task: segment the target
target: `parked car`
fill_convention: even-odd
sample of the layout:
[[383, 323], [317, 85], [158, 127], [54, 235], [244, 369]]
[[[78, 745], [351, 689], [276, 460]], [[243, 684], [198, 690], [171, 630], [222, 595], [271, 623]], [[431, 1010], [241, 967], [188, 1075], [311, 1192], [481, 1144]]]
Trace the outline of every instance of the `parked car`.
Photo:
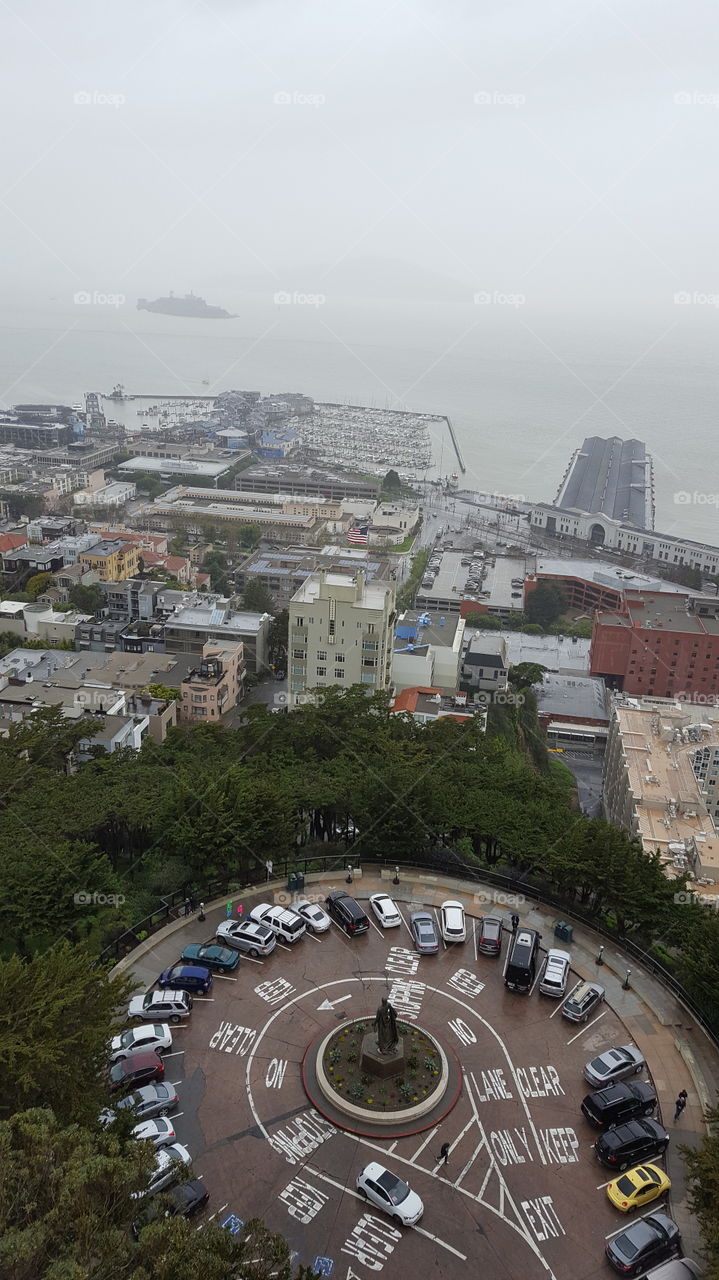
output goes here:
[[617, 1082], [586, 1096], [581, 1104], [581, 1109], [586, 1118], [597, 1128], [608, 1128], [642, 1116], [647, 1116], [653, 1113], [657, 1104], [657, 1097], [651, 1085], [645, 1082]]
[[571, 959], [568, 953], [560, 949], [550, 949], [547, 956], [540, 978], [539, 985], [539, 992], [557, 999], [563, 997], [566, 991], [570, 971]]
[[647, 1117], [630, 1121], [609, 1128], [598, 1138], [594, 1146], [596, 1156], [604, 1166], [621, 1172], [642, 1161], [652, 1159], [663, 1154], [669, 1144], [669, 1134], [656, 1120]]
[[109, 1074], [109, 1082], [110, 1090], [114, 1092], [129, 1088], [135, 1089], [155, 1081], [161, 1081], [164, 1075], [165, 1068], [161, 1058], [154, 1050], [135, 1054], [130, 1057], [119, 1060], [111, 1066]]
[[385, 893], [376, 893], [369, 896], [369, 904], [377, 920], [383, 928], [389, 928], [400, 926], [402, 922], [400, 913], [391, 897]]
[[439, 943], [435, 927], [434, 919], [430, 913], [425, 911], [410, 913], [410, 926], [414, 940], [416, 950], [421, 954], [433, 954], [439, 951]]
[[523, 927], [517, 929], [513, 939], [504, 977], [505, 987], [527, 994], [531, 989], [534, 981], [541, 937], [536, 930]]
[[164, 989], [153, 990], [143, 995], [137, 995], [131, 999], [128, 1009], [128, 1018], [135, 1021], [145, 1020], [175, 1023], [179, 1023], [190, 1017], [193, 1001], [190, 992]]
[[439, 922], [441, 935], [445, 943], [456, 943], [466, 941], [466, 927], [464, 907], [459, 901], [449, 900], [443, 902], [439, 910]]
[[188, 965], [206, 967], [214, 973], [231, 973], [239, 966], [240, 956], [238, 951], [216, 944], [206, 943], [204, 944], [190, 944], [183, 949], [180, 959]]
[[131, 1198], [136, 1199], [155, 1194], [180, 1177], [184, 1166], [189, 1166], [191, 1162], [191, 1157], [186, 1147], [178, 1142], [157, 1151], [155, 1159], [155, 1168], [148, 1185], [144, 1190], [131, 1193]]
[[250, 913], [250, 919], [260, 923], [268, 924], [275, 934], [278, 941], [291, 944], [301, 939], [306, 931], [306, 925], [303, 919], [293, 911], [271, 903], [260, 903]]
[[261, 924], [249, 918], [241, 921], [228, 920], [220, 924], [216, 931], [216, 939], [224, 946], [231, 947], [252, 957], [268, 956], [275, 949], [276, 941], [274, 932], [268, 924]]
[[166, 1188], [157, 1198], [152, 1200], [132, 1224], [133, 1238], [138, 1239], [141, 1230], [152, 1221], [162, 1216], [168, 1217], [180, 1215], [189, 1218], [193, 1216], [205, 1206], [209, 1199], [209, 1193], [200, 1179], [192, 1179], [177, 1186]]
[[500, 916], [487, 916], [481, 918], [479, 922], [478, 951], [485, 955], [499, 956], [502, 948], [503, 934], [503, 922]]
[[645, 1059], [639, 1050], [633, 1045], [626, 1045], [621, 1047], [608, 1049], [585, 1065], [583, 1073], [585, 1078], [590, 1085], [597, 1087], [616, 1081], [641, 1072], [645, 1064]]
[[110, 1061], [113, 1063], [149, 1049], [154, 1050], [159, 1054], [168, 1051], [172, 1046], [172, 1036], [167, 1024], [151, 1024], [131, 1028], [112, 1039], [110, 1046]]
[[358, 1175], [356, 1181], [357, 1190], [375, 1206], [382, 1209], [401, 1225], [413, 1226], [421, 1219], [425, 1207], [419, 1196], [411, 1190], [410, 1186], [379, 1163], [373, 1162], [363, 1168]]
[[604, 999], [605, 993], [604, 988], [597, 983], [580, 981], [566, 999], [561, 1009], [562, 1016], [576, 1023], [584, 1023]]
[[327, 932], [331, 927], [331, 921], [326, 912], [316, 903], [301, 899], [293, 903], [293, 909], [304, 922], [308, 930], [315, 934]]
[[697, 1264], [688, 1258], [684, 1257], [660, 1265], [647, 1273], [646, 1280], [698, 1280], [702, 1274]]
[[325, 905], [329, 914], [333, 920], [351, 936], [367, 932], [370, 926], [368, 917], [358, 902], [344, 891], [334, 891], [325, 899]]
[[159, 1117], [155, 1119], [148, 1119], [141, 1122], [134, 1127], [132, 1132], [133, 1136], [139, 1140], [151, 1140], [158, 1149], [176, 1142], [176, 1135], [172, 1124], [167, 1118]]
[[159, 987], [168, 987], [187, 991], [193, 994], [208, 994], [212, 987], [213, 979], [208, 967], [178, 964], [163, 971], [157, 981]]
[[617, 1179], [610, 1182], [606, 1187], [607, 1196], [614, 1207], [625, 1213], [644, 1206], [665, 1194], [671, 1187], [671, 1181], [665, 1171], [655, 1164], [644, 1164], [636, 1167], [624, 1173]]
[[147, 1084], [121, 1099], [115, 1105], [117, 1110], [124, 1109], [131, 1110], [140, 1121], [158, 1116], [164, 1116], [175, 1110], [179, 1103], [179, 1097], [173, 1087], [163, 1083]]
[[645, 1272], [648, 1268], [679, 1254], [681, 1247], [681, 1234], [675, 1222], [664, 1213], [656, 1212], [633, 1223], [622, 1233], [607, 1241], [605, 1250], [608, 1261], [615, 1270], [628, 1277], [633, 1277]]

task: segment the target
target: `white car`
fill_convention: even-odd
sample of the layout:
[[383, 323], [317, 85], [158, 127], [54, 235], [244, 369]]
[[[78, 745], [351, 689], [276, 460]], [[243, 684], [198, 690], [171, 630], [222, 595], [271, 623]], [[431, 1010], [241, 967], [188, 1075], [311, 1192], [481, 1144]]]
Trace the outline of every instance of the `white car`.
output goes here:
[[306, 925], [304, 920], [292, 910], [268, 903], [260, 903], [251, 910], [249, 918], [255, 922], [269, 925], [278, 941], [292, 944], [299, 940], [306, 933]]
[[445, 943], [466, 942], [466, 928], [464, 908], [460, 902], [453, 900], [446, 900], [439, 909], [440, 932]]
[[308, 930], [314, 933], [323, 933], [331, 928], [331, 921], [328, 915], [318, 904], [302, 899], [293, 903], [293, 911], [297, 913], [305, 923]]
[[568, 953], [560, 949], [550, 949], [540, 978], [539, 991], [543, 994], [556, 998], [560, 998], [565, 995], [570, 972], [571, 958]]
[[136, 1125], [132, 1130], [132, 1134], [136, 1139], [152, 1141], [156, 1147], [161, 1148], [174, 1143], [176, 1139], [176, 1134], [171, 1121], [165, 1118], [160, 1117], [147, 1120]]
[[191, 1165], [191, 1157], [187, 1148], [177, 1142], [167, 1147], [157, 1150], [155, 1169], [146, 1190], [131, 1193], [131, 1198], [139, 1199], [147, 1195], [152, 1195], [163, 1189], [181, 1176], [184, 1167]]
[[400, 926], [402, 922], [401, 916], [392, 898], [385, 893], [376, 893], [369, 896], [369, 903], [376, 918], [383, 928], [388, 928]]
[[110, 1062], [115, 1063], [132, 1056], [139, 1051], [155, 1050], [159, 1055], [172, 1048], [172, 1037], [168, 1024], [153, 1024], [134, 1027], [113, 1038], [110, 1047]]
[[372, 1162], [363, 1168], [356, 1179], [357, 1191], [377, 1207], [382, 1209], [402, 1226], [414, 1226], [421, 1218], [425, 1209], [422, 1200], [409, 1186], [390, 1171], [377, 1162]]

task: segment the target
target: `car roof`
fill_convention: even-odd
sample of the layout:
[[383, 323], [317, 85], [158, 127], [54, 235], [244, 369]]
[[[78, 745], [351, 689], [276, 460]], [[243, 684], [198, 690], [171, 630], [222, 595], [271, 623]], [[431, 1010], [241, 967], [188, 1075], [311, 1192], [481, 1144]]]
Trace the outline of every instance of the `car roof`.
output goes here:
[[410, 919], [414, 921], [428, 921], [432, 924], [432, 917], [430, 913], [425, 911], [418, 911], [418, 912], [411, 913]]
[[441, 910], [450, 909], [456, 909], [463, 912], [464, 908], [461, 902], [454, 900], [447, 900], [441, 904]]
[[553, 948], [548, 951], [547, 958], [547, 964], [571, 964], [571, 958], [568, 953], [560, 949], [555, 949]]
[[119, 1061], [115, 1066], [121, 1066], [124, 1074], [130, 1074], [136, 1070], [140, 1070], [147, 1066], [160, 1064], [162, 1060], [155, 1050], [141, 1050], [132, 1056]]
[[177, 964], [171, 967], [165, 972], [172, 972], [180, 974], [185, 977], [189, 976], [198, 977], [205, 979], [209, 976], [209, 970], [203, 966], [183, 964]]

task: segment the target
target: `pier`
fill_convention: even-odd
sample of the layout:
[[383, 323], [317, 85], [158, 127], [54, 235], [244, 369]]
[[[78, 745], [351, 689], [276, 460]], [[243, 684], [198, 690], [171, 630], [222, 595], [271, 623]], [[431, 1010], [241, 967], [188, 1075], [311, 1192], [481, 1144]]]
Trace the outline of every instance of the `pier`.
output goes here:
[[459, 467], [462, 474], [466, 474], [466, 469], [457, 439], [450, 417], [445, 414], [445, 419], [456, 455]]

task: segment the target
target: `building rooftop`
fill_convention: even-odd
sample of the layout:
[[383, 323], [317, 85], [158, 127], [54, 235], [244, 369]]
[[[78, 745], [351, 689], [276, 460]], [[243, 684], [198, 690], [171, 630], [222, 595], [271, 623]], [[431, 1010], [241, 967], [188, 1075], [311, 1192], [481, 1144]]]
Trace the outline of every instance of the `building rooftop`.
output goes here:
[[188, 605], [179, 610], [166, 619], [166, 627], [195, 628], [226, 628], [247, 634], [258, 634], [271, 615], [264, 613], [246, 612], [227, 609]]
[[416, 686], [405, 689], [393, 698], [391, 708], [394, 713], [405, 712], [411, 714], [417, 713], [438, 718], [448, 716], [462, 721], [473, 720], [473, 714], [469, 714], [452, 698], [447, 697], [440, 688]]
[[694, 593], [684, 586], [655, 577], [635, 572], [625, 567], [608, 562], [589, 559], [581, 559], [573, 556], [569, 559], [547, 557], [536, 557], [535, 573], [552, 576], [575, 577], [621, 591], [628, 588], [643, 590], [657, 590], [667, 594], [676, 593], [685, 595]]
[[564, 509], [589, 513], [603, 513], [614, 520], [627, 521], [639, 528], [652, 527], [652, 486], [651, 461], [643, 442], [636, 439], [624, 440], [618, 437], [606, 438], [594, 436], [586, 438], [581, 448], [577, 451], [557, 498], [557, 505]]
[[606, 690], [603, 680], [596, 677], [587, 677], [552, 674], [546, 674], [541, 684], [536, 685], [538, 714], [543, 716], [579, 718], [591, 722], [598, 721], [605, 724], [609, 721]]
[[[384, 609], [389, 587], [370, 581], [364, 581], [361, 598], [353, 602], [359, 607], [380, 610]], [[319, 574], [312, 574], [292, 596], [292, 602], [296, 604], [308, 604], [317, 600], [320, 595], [321, 583]], [[324, 574], [324, 580], [327, 586], [351, 591], [355, 586], [355, 576], [350, 573], [328, 573]]]
[[507, 643], [508, 665], [514, 666], [524, 663], [538, 663], [544, 666], [550, 671], [569, 674], [589, 675], [589, 661], [590, 639], [575, 639], [553, 635], [528, 635], [521, 632], [504, 630], [500, 631], [485, 632], [468, 628], [465, 634], [478, 636], [480, 647], [496, 637], [502, 637]]
[[[395, 632], [394, 650], [403, 649], [410, 643], [416, 647], [431, 644], [432, 646], [452, 648], [458, 631], [464, 633], [464, 620], [456, 614], [446, 615], [434, 614], [421, 610], [407, 610], [398, 620]], [[424, 625], [420, 625], [420, 620], [424, 620]]]
[[229, 456], [223, 461], [213, 462], [190, 457], [178, 458], [174, 457], [158, 458], [144, 455], [140, 455], [123, 462], [117, 469], [123, 472], [153, 472], [165, 474], [202, 475], [211, 477], [220, 476], [234, 464], [236, 458]]

